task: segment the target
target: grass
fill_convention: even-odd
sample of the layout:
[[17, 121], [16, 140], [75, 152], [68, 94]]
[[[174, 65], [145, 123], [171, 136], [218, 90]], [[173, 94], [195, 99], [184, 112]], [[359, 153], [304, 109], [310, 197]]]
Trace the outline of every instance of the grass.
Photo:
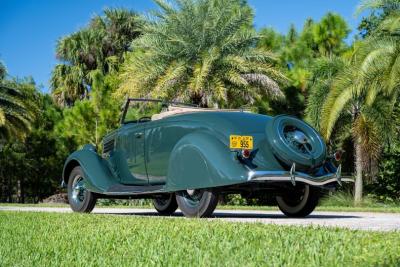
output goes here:
[[210, 221], [199, 219], [169, 218], [156, 218], [90, 214], [60, 214], [33, 212], [0, 212], [0, 266], [162, 266], [299, 266], [398, 266], [400, 262], [400, 232], [370, 232], [350, 230], [269, 225]]

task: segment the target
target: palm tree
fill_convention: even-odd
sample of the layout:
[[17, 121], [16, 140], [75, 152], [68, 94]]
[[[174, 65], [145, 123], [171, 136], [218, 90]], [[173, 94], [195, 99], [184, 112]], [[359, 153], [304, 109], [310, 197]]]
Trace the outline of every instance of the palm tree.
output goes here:
[[[389, 141], [394, 135], [395, 126], [391, 122], [394, 116], [393, 109], [398, 97], [400, 86], [400, 38], [399, 34], [400, 26], [400, 17], [398, 1], [376, 0], [372, 1], [363, 1], [361, 8], [391, 8], [385, 19], [377, 26], [373, 33], [364, 40], [353, 44], [353, 50], [342, 59], [335, 59], [339, 65], [321, 69], [321, 77], [315, 77], [323, 81], [317, 82], [310, 97], [307, 112], [308, 117], [320, 130], [324, 136], [328, 140], [334, 135], [337, 128], [344, 123], [348, 123], [350, 127], [354, 145], [356, 178], [355, 189], [355, 202], [361, 202], [364, 178], [373, 178], [376, 165], [384, 143]], [[327, 71], [332, 71], [328, 76]]]
[[349, 31], [348, 27], [346, 23], [342, 17], [333, 13], [329, 13], [325, 15], [319, 23], [314, 24], [313, 29], [313, 39], [317, 46], [320, 53], [325, 56], [332, 56], [336, 52], [341, 49], [343, 49], [343, 39], [348, 35]]
[[159, 0], [155, 1], [161, 10], [146, 20], [142, 36], [132, 42], [132, 47], [134, 51], [128, 54], [120, 76], [122, 84], [118, 94], [134, 96], [147, 96], [193, 102], [205, 106], [237, 106], [253, 102], [262, 96], [281, 97], [281, 93], [277, 82], [285, 79], [281, 72], [274, 66], [276, 58], [272, 53], [258, 50], [254, 47], [259, 37], [251, 26], [253, 16], [250, 8], [241, 1], [237, 0], [224, 1], [220, 0], [177, 0], [172, 4]]
[[[394, 128], [392, 123], [393, 107], [398, 94], [400, 80], [397, 75], [400, 69], [397, 63], [400, 53], [400, 46], [398, 42], [386, 41], [379, 39], [356, 44], [353, 54], [348, 60], [335, 60], [338, 62], [330, 62], [331, 66], [327, 68], [324, 74], [322, 70], [321, 77], [328, 78], [317, 86], [310, 97], [307, 111], [308, 117], [319, 128], [326, 140], [330, 139], [341, 120], [346, 120], [350, 125], [354, 144], [356, 177], [355, 190], [355, 201], [360, 202], [362, 198], [363, 174], [369, 174], [373, 176], [372, 168], [376, 163], [382, 151], [382, 144], [390, 139], [394, 134]], [[332, 74], [326, 74], [329, 70]]]
[[7, 140], [11, 138], [15, 138], [19, 139], [23, 138], [30, 129], [31, 123], [36, 113], [33, 90], [32, 85], [26, 84], [18, 84], [10, 82], [3, 82], [0, 85], [0, 140]]
[[57, 102], [68, 105], [72, 104], [75, 100], [87, 97], [91, 88], [91, 81], [88, 73], [94, 70], [99, 70], [104, 74], [113, 72], [122, 61], [123, 53], [127, 51], [132, 40], [139, 36], [139, 27], [140, 23], [136, 14], [132, 11], [121, 9], [106, 9], [103, 16], [96, 16], [92, 18], [88, 26], [72, 34], [62, 38], [58, 42], [56, 48], [56, 53], [57, 57], [62, 63], [56, 65], [52, 73], [51, 81], [52, 93]]

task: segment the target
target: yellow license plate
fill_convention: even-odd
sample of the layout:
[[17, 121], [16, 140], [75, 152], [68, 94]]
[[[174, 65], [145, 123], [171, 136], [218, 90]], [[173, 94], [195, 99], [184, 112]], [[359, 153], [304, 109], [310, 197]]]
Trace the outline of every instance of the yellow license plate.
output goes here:
[[230, 136], [230, 148], [233, 149], [253, 149], [253, 138], [254, 137], [250, 136], [231, 135]]

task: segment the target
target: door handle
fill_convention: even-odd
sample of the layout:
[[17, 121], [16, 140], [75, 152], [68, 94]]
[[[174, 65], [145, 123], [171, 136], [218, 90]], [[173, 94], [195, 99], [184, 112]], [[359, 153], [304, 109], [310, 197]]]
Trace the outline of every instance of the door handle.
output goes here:
[[135, 133], [135, 137], [137, 138], [141, 138], [143, 135], [143, 133]]

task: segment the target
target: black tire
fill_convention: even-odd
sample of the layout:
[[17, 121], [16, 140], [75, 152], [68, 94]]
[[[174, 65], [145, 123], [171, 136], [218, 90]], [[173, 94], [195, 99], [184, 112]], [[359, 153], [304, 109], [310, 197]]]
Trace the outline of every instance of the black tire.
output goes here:
[[296, 163], [296, 170], [307, 170], [321, 165], [326, 158], [326, 146], [322, 138], [315, 129], [306, 123], [294, 117], [284, 115], [280, 115], [271, 119], [266, 126], [266, 131], [267, 139], [276, 157], [288, 166], [291, 167], [293, 163]]
[[168, 216], [173, 214], [176, 210], [178, 207], [177, 200], [176, 202], [175, 194], [169, 194], [162, 197], [158, 197], [153, 199], [153, 203], [154, 207], [157, 211], [159, 214]]
[[210, 217], [214, 211], [218, 203], [218, 195], [211, 190], [199, 189], [201, 190], [191, 190], [181, 191], [176, 193], [176, 200], [178, 205], [184, 216], [190, 218], [197, 217], [201, 218], [206, 217]]
[[315, 208], [318, 204], [319, 198], [319, 191], [317, 188], [304, 184], [297, 184], [293, 189], [289, 189], [286, 194], [281, 196], [277, 196], [276, 199], [279, 208], [287, 217], [305, 217], [309, 215]]
[[75, 212], [90, 213], [93, 209], [96, 203], [96, 196], [91, 192], [85, 189], [82, 185], [85, 178], [81, 167], [77, 165], [71, 172], [69, 176], [68, 185], [68, 199], [71, 209]]

